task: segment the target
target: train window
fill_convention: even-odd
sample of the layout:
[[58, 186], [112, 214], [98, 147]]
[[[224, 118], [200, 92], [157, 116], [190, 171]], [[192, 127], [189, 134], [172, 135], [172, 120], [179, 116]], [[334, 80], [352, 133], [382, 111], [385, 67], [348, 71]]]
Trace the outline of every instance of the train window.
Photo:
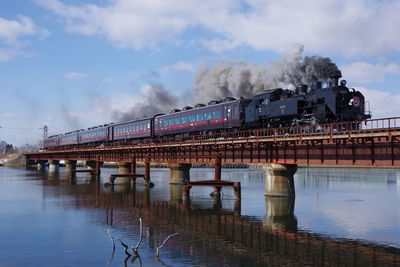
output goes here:
[[234, 105], [233, 108], [233, 115], [235, 115], [239, 113], [239, 109], [238, 105]]
[[203, 114], [197, 114], [197, 121], [203, 121]]
[[169, 126], [173, 126], [174, 125], [174, 121], [175, 120], [171, 119], [169, 121]]
[[208, 112], [206, 113], [205, 114], [205, 119], [207, 120], [211, 120], [212, 118], [212, 112]]
[[147, 124], [147, 129], [150, 129], [150, 123]]
[[164, 127], [167, 127], [168, 125], [168, 120], [164, 120]]
[[221, 112], [219, 111], [214, 111], [213, 114], [213, 119], [221, 119]]
[[181, 124], [181, 121], [182, 123], [180, 116], [179, 118], [175, 118], [175, 124], [177, 125]]
[[185, 116], [183, 117], [182, 118], [182, 123], [185, 124], [188, 122], [188, 118], [189, 117]]
[[195, 122], [196, 120], [196, 119], [195, 115], [190, 115], [189, 118], [190, 123], [191, 122]]

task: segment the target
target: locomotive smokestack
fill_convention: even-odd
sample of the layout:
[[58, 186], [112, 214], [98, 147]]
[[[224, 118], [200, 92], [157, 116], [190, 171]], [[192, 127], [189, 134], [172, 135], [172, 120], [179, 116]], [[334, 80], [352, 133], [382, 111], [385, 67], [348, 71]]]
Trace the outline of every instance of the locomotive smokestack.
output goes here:
[[331, 79], [331, 85], [332, 87], [340, 85], [339, 84], [339, 80], [342, 76], [341, 73], [339, 74], [334, 75]]

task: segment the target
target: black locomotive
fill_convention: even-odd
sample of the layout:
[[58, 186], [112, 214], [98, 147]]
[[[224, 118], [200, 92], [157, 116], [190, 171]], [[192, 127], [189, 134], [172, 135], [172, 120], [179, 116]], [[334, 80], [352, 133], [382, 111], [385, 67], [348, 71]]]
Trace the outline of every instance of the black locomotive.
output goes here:
[[315, 82], [312, 86], [302, 85], [297, 86], [295, 91], [291, 90], [285, 90], [280, 88], [269, 90], [264, 93], [254, 96], [245, 111], [245, 122], [247, 126], [254, 127], [276, 127], [280, 126], [323, 123], [360, 120], [368, 119], [372, 116], [365, 113], [365, 98], [360, 92], [346, 87], [346, 82], [344, 79], [338, 86], [338, 78], [333, 78], [329, 87], [323, 88], [321, 82]]
[[342, 80], [338, 85], [338, 77], [333, 77], [328, 87], [322, 87], [321, 83], [317, 82], [310, 86], [304, 85], [297, 86], [296, 90], [289, 90], [280, 88], [268, 90], [249, 99], [236, 99], [229, 96], [223, 100], [209, 102], [208, 105], [198, 104], [193, 107], [186, 107], [181, 110], [175, 109], [168, 114], [162, 114], [147, 118], [125, 122], [108, 124], [49, 137], [44, 140], [44, 148], [52, 148], [62, 146], [92, 143], [100, 143], [168, 136], [177, 136], [249, 129], [295, 125], [316, 124], [334, 122], [365, 120], [372, 116], [365, 111], [365, 98], [360, 92], [346, 87], [346, 81]]

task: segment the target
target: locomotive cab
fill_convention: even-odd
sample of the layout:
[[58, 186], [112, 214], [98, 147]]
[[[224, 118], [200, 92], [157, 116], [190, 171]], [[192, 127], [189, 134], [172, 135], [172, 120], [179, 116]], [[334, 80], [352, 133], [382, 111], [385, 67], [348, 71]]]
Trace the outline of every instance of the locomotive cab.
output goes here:
[[336, 91], [337, 115], [338, 113], [337, 120], [340, 121], [348, 121], [369, 119], [372, 116], [369, 114], [365, 114], [365, 99], [363, 95], [358, 91], [352, 88], [350, 90], [346, 85], [346, 81], [342, 80], [339, 86], [333, 89]]

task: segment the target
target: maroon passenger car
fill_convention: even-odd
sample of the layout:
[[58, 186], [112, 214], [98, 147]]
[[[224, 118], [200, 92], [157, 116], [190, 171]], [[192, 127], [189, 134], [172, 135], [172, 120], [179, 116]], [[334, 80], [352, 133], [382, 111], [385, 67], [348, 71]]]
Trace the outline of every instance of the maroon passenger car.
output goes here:
[[200, 132], [217, 131], [221, 129], [239, 128], [242, 124], [244, 104], [246, 103], [246, 100], [235, 100], [231, 101], [225, 102], [192, 109], [155, 117], [154, 122], [154, 136], [159, 136], [181, 134], [193, 132]]

